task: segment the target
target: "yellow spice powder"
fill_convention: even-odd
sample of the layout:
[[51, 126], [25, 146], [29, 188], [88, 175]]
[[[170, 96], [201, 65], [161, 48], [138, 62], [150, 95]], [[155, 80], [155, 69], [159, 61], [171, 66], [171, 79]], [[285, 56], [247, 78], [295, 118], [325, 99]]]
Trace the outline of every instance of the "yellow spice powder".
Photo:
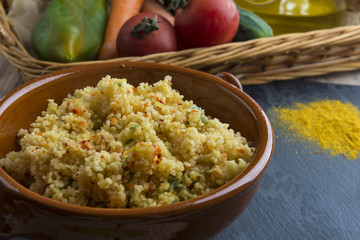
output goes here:
[[354, 160], [359, 156], [360, 150], [360, 112], [357, 107], [349, 103], [345, 103], [335, 100], [323, 100], [305, 104], [297, 102], [293, 108], [275, 108], [274, 110], [280, 120], [289, 130], [293, 131], [296, 135], [318, 143], [322, 148], [330, 151], [331, 155], [343, 155], [348, 159]]

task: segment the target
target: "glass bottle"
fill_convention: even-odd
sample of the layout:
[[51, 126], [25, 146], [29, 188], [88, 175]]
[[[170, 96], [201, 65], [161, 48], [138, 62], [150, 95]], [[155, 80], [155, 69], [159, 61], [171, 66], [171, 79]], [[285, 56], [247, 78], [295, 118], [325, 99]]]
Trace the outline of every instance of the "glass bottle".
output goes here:
[[258, 15], [272, 27], [275, 35], [296, 32], [306, 32], [312, 30], [331, 28], [342, 25], [346, 10], [346, 4], [344, 0], [234, 0], [238, 5], [245, 9], [252, 11]]

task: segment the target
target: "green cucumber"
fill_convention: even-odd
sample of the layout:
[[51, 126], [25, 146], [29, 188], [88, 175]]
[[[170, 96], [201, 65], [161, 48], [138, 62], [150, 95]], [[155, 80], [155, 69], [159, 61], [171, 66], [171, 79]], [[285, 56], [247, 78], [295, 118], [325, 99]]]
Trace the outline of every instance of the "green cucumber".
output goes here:
[[232, 41], [234, 42], [243, 41], [260, 38], [266, 37], [270, 37], [274, 36], [272, 28], [261, 18], [257, 15], [251, 11], [243, 9], [239, 6], [237, 5], [238, 10], [240, 17], [240, 22], [237, 33]]

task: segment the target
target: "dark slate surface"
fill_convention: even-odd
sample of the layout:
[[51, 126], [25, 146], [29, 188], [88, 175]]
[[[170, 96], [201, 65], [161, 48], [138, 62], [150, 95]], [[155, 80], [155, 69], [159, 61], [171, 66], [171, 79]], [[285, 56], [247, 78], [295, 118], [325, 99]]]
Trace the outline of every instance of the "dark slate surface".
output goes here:
[[295, 102], [308, 102], [323, 99], [332, 99], [350, 102], [360, 108], [360, 87], [316, 83], [299, 80], [284, 81], [261, 85], [244, 87], [244, 91], [256, 100], [268, 115], [273, 124], [276, 137], [274, 154], [265, 174], [262, 184], [256, 196], [249, 206], [237, 220], [222, 232], [215, 236], [211, 240], [236, 239], [314, 239], [318, 240], [341, 239], [360, 239], [360, 158], [353, 161], [348, 160], [341, 156], [332, 156], [326, 152], [316, 153], [320, 148], [305, 141], [287, 136], [275, 121], [274, 115], [270, 113], [274, 106], [288, 106]]
[[307, 82], [300, 80], [293, 80], [254, 86], [245, 86], [243, 90], [256, 100], [268, 115], [273, 124], [276, 137], [273, 157], [266, 171], [261, 187], [250, 205], [238, 219], [222, 232], [210, 240], [231, 240], [235, 239], [248, 240], [272, 240], [276, 239], [285, 240], [303, 239], [328, 240], [353, 240], [360, 239], [360, 158], [353, 161], [347, 160], [340, 156], [331, 156], [325, 152], [315, 154], [321, 149], [302, 140], [288, 137], [274, 121], [274, 116], [270, 113], [274, 106], [288, 106], [295, 102], [307, 102], [325, 99], [331, 99], [351, 102], [360, 109], [360, 87], [327, 84]]

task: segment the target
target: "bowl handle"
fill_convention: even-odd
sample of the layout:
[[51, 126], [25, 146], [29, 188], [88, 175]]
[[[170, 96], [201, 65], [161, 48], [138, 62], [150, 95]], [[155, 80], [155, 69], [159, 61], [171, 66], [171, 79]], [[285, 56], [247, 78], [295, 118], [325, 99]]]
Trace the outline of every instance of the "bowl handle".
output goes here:
[[233, 85], [241, 90], [243, 90], [242, 86], [238, 78], [231, 74], [227, 72], [221, 72], [214, 75]]

